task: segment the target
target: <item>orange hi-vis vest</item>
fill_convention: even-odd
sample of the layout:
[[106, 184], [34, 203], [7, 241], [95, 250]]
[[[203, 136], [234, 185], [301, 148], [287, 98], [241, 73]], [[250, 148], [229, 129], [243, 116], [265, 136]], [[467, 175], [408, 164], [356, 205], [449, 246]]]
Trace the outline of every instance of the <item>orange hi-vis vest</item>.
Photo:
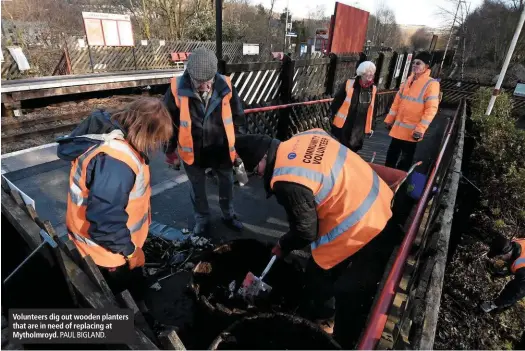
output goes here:
[[517, 270], [521, 268], [525, 268], [525, 239], [518, 239], [516, 240], [512, 240], [516, 243], [521, 246], [521, 255], [515, 260], [510, 269], [512, 273], [516, 273]]
[[[407, 141], [416, 142], [412, 137], [414, 132], [419, 132], [423, 136], [430, 125], [438, 110], [439, 104], [440, 85], [438, 81], [430, 77], [430, 71], [428, 68], [415, 82], [413, 74], [402, 84], [386, 117], [384, 123], [393, 124], [389, 135], [394, 138]], [[424, 140], [422, 136], [418, 141]]]
[[130, 194], [126, 211], [128, 217], [127, 226], [130, 232], [132, 241], [136, 247], [142, 247], [147, 237], [149, 226], [151, 222], [150, 205], [151, 190], [150, 185], [150, 174], [149, 167], [140, 155], [124, 140], [122, 131], [115, 130], [109, 134], [97, 135], [89, 135], [81, 136], [103, 141], [102, 143], [89, 149], [72, 163], [70, 175], [70, 185], [67, 203], [66, 225], [68, 230], [69, 237], [77, 247], [82, 256], [90, 255], [97, 265], [112, 268], [127, 264], [123, 254], [115, 254], [99, 245], [91, 239], [88, 231], [90, 224], [86, 217], [86, 211], [89, 193], [86, 183], [86, 169], [91, 160], [100, 153], [106, 154], [125, 163], [132, 169], [136, 176], [135, 183]]
[[[346, 81], [346, 86], [345, 90], [347, 95], [343, 103], [336, 114], [333, 121], [334, 126], [338, 128], [343, 128], [345, 122], [349, 113], [353, 94], [354, 90], [354, 79], [350, 79]], [[365, 133], [370, 134], [372, 131], [372, 126], [375, 100], [377, 89], [374, 84], [372, 88], [372, 92], [371, 101], [367, 113], [367, 117], [365, 127]]]
[[314, 193], [319, 224], [318, 239], [311, 244], [312, 254], [317, 264], [324, 269], [330, 269], [358, 251], [383, 230], [392, 215], [390, 205], [394, 194], [386, 184], [361, 157], [338, 142], [322, 129], [313, 129], [297, 135], [279, 145], [272, 179], [270, 183], [272, 190], [275, 182], [282, 181], [297, 183], [309, 188]]
[[[171, 79], [171, 90], [174, 97], [177, 108], [180, 110], [180, 124], [178, 138], [178, 151], [179, 155], [184, 162], [189, 165], [192, 165], [194, 161], [194, 157], [193, 140], [191, 130], [192, 123], [189, 108], [189, 98], [186, 96], [178, 96], [178, 86], [180, 77]], [[225, 76], [222, 76], [230, 89], [229, 93], [223, 97], [222, 104], [222, 120], [226, 132], [228, 143], [230, 158], [233, 164], [236, 158], [235, 143], [235, 133], [230, 102], [232, 95], [232, 86], [230, 78]]]

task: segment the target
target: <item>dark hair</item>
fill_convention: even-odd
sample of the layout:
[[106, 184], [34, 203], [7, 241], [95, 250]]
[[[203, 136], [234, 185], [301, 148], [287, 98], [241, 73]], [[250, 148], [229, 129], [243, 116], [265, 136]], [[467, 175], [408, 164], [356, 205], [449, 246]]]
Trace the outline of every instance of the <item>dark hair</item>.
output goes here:
[[168, 111], [162, 102], [156, 98], [139, 98], [123, 108], [113, 113], [111, 119], [116, 122], [126, 130], [126, 140], [138, 151], [146, 154], [152, 151], [160, 149], [164, 144], [168, 142], [173, 133], [173, 123]]

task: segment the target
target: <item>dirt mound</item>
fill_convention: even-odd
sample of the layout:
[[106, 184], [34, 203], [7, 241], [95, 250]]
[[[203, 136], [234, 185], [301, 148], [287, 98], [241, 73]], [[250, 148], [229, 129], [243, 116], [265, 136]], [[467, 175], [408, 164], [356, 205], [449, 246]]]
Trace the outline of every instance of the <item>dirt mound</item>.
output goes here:
[[331, 337], [314, 324], [304, 319], [284, 314], [266, 314], [253, 317], [247, 317], [235, 323], [226, 330], [214, 341], [210, 347], [213, 350], [251, 350], [255, 349], [270, 350], [295, 349], [306, 350], [336, 350], [341, 348]]
[[248, 272], [253, 272], [257, 277], [261, 274], [272, 256], [270, 245], [266, 245], [258, 241], [249, 239], [240, 239], [220, 246], [201, 260], [194, 270], [193, 289], [198, 299], [210, 312], [225, 316], [241, 316], [248, 313], [265, 311], [292, 312], [297, 309], [303, 284], [303, 273], [301, 269], [282, 260], [277, 260], [266, 277], [264, 281], [273, 287], [269, 295], [257, 300], [252, 304], [247, 303], [244, 299], [232, 294], [230, 286], [236, 285], [233, 291], [237, 291]]

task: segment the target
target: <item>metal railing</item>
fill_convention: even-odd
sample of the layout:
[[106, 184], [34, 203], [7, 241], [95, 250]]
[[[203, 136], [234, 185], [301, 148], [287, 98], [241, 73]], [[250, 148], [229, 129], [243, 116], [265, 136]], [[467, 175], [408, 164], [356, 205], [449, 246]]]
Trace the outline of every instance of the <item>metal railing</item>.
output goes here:
[[[441, 144], [440, 151], [434, 163], [422, 195], [415, 209], [415, 214], [396, 256], [385, 282], [383, 288], [376, 301], [363, 334], [358, 345], [358, 349], [374, 349], [382, 337], [388, 319], [394, 298], [399, 290], [400, 282], [407, 264], [407, 260], [413, 249], [415, 240], [420, 230], [425, 214], [428, 216], [422, 236], [428, 236], [429, 229], [439, 211], [440, 201], [453, 156], [458, 136], [460, 121], [465, 111], [466, 100], [462, 100], [452, 119], [448, 124]], [[414, 282], [412, 278], [404, 288], [404, 293], [408, 295]], [[417, 269], [419, 257], [415, 257], [416, 262], [412, 265]], [[419, 252], [423, 251], [424, 244], [420, 244]], [[402, 329], [400, 325], [402, 321], [398, 320], [398, 330]], [[429, 203], [432, 198], [432, 204]], [[426, 237], [419, 242], [424, 241]]]

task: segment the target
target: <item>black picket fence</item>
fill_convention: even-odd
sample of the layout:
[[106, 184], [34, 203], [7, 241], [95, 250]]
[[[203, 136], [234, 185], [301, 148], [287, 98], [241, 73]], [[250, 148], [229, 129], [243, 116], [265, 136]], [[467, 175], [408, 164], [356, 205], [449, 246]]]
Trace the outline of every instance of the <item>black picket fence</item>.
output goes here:
[[[314, 104], [299, 104], [281, 109], [251, 113], [247, 115], [249, 132], [265, 134], [284, 140], [299, 132], [313, 128], [322, 128], [329, 131], [331, 117], [330, 100], [338, 90], [342, 88], [347, 79], [354, 77], [359, 63], [369, 59], [376, 64], [376, 80], [379, 92], [376, 98], [375, 109], [375, 117], [380, 118], [386, 115], [394, 99], [396, 90], [409, 73], [410, 63], [406, 53], [396, 53], [388, 52], [371, 54], [367, 57], [364, 53], [331, 54], [327, 57], [295, 60], [287, 56], [280, 61], [233, 64], [221, 62], [221, 71], [230, 77], [246, 109], [310, 101], [320, 101]], [[400, 68], [408, 67], [406, 71]]]

